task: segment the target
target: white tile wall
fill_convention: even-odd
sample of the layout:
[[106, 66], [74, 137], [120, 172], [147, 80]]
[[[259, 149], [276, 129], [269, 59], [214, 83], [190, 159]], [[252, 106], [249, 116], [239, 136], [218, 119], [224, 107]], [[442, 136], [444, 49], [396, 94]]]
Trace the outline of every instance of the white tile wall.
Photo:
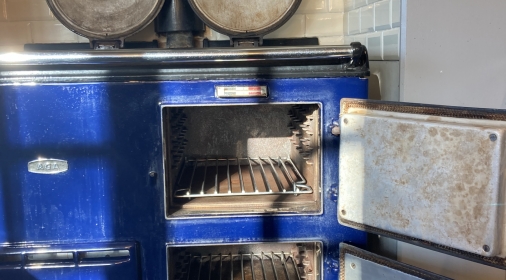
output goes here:
[[300, 13], [324, 13], [328, 12], [328, 5], [327, 1], [323, 0], [313, 0], [309, 1], [305, 0], [307, 1], [302, 1], [302, 2], [299, 7], [297, 12]]
[[321, 36], [343, 35], [343, 13], [327, 13], [322, 16], [318, 14], [306, 14], [306, 37]]
[[391, 15], [392, 21], [392, 27], [400, 27], [400, 16], [401, 6], [400, 1], [402, 0], [391, 0], [391, 7], [392, 11]]
[[347, 12], [353, 9], [354, 7], [354, 0], [344, 0], [344, 11]]
[[[348, 44], [354, 41], [359, 41], [364, 44], [371, 43], [371, 58], [378, 59], [395, 59], [395, 50], [399, 47], [394, 45], [396, 33], [386, 32], [400, 25], [400, 0], [303, 0], [300, 7], [295, 14], [287, 23], [277, 30], [269, 34], [264, 38], [281, 38], [318, 37], [321, 45]], [[25, 43], [47, 43], [88, 42], [88, 40], [69, 31], [55, 19], [44, 0], [0, 0], [0, 51], [21, 51]], [[151, 41], [157, 39], [152, 23], [144, 30], [125, 40], [129, 41]], [[212, 40], [228, 40], [229, 37], [209, 29], [205, 33], [206, 37]], [[379, 41], [382, 46], [377, 46]]]
[[319, 37], [319, 41], [320, 45], [343, 45], [344, 43], [344, 36], [333, 36], [331, 37]]
[[47, 5], [45, 0], [5, 0], [6, 13], [8, 21], [31, 21], [50, 20], [54, 19]]
[[41, 22], [30, 24], [32, 36], [33, 43], [62, 43], [77, 42], [78, 38], [77, 37], [78, 35], [72, 32], [60, 23], [53, 21], [45, 21]]
[[385, 60], [398, 60], [400, 48], [399, 49], [400, 43], [400, 32], [399, 28], [396, 28], [391, 30], [385, 31], [382, 32], [383, 40], [383, 56]]
[[5, 21], [6, 21], [5, 3], [5, 1], [4, 0], [0, 0], [0, 22]]
[[368, 6], [362, 7], [360, 10], [360, 33], [373, 32], [374, 30], [374, 5], [370, 5]]
[[361, 28], [360, 25], [360, 9], [355, 9], [355, 10], [348, 12], [348, 27], [349, 35], [357, 34], [360, 33]]
[[367, 0], [355, 0], [354, 3], [354, 8], [359, 8], [364, 6], [367, 5]]
[[30, 26], [30, 22], [5, 22], [0, 24], [0, 46], [15, 45], [21, 45], [32, 42]]
[[366, 44], [368, 48], [369, 54], [369, 59], [372, 60], [383, 60], [383, 37], [381, 32], [373, 32], [375, 33], [370, 33], [366, 35]]
[[344, 1], [342, 0], [329, 0], [329, 11], [332, 12], [344, 12]]
[[382, 1], [374, 4], [375, 10], [374, 9], [375, 16], [375, 20], [374, 27], [376, 31], [381, 30], [389, 29], [391, 28], [390, 21], [391, 10], [390, 5], [390, 1]]
[[295, 14], [288, 22], [278, 29], [271, 33], [266, 35], [265, 38], [281, 38], [279, 37], [291, 38], [304, 37], [306, 28], [306, 19], [305, 15], [301, 14]]
[[400, 24], [400, 6], [401, 0], [345, 0], [344, 4], [345, 14], [343, 17], [344, 21], [344, 43], [354, 42], [360, 42], [368, 47], [369, 51], [369, 58], [372, 60], [399, 60], [400, 34], [399, 30]]

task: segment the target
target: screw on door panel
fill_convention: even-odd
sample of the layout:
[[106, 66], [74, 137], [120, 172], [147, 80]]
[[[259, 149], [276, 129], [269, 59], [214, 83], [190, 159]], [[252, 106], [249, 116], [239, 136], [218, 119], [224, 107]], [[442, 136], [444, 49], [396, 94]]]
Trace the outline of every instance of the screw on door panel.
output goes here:
[[495, 134], [490, 134], [489, 136], [490, 140], [494, 142], [495, 141], [497, 140], [497, 135]]
[[485, 252], [489, 252], [490, 251], [490, 247], [488, 245], [484, 245], [483, 248], [483, 249]]
[[356, 264], [355, 263], [351, 263], [350, 265], [352, 269], [355, 269], [356, 268]]
[[330, 126], [331, 130], [331, 134], [335, 136], [339, 136], [341, 133], [341, 129], [339, 123], [339, 121], [333, 120], [331, 125]]
[[152, 172], [149, 172], [149, 176], [152, 178], [156, 177], [157, 175], [158, 174], [154, 171], [150, 171]]

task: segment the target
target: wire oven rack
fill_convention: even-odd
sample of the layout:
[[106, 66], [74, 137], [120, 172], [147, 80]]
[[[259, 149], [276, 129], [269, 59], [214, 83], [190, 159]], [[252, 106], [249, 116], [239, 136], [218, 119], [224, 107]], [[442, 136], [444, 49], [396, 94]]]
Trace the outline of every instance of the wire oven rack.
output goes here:
[[229, 254], [189, 255], [184, 256], [175, 278], [179, 280], [222, 279], [250, 279], [255, 280], [266, 279], [285, 280], [305, 279], [306, 277], [303, 267], [298, 266], [292, 253], [279, 252], [277, 253], [272, 252], [268, 253], [260, 252], [262, 253], [234, 254]]
[[[288, 157], [260, 157], [254, 158], [249, 157], [245, 158], [218, 158], [190, 159], [186, 158], [176, 184], [175, 197], [180, 198], [214, 197], [223, 196], [246, 196], [269, 195], [290, 195], [309, 194], [313, 191], [292, 160]], [[223, 177], [224, 181], [219, 179]], [[199, 168], [199, 172], [195, 171]]]

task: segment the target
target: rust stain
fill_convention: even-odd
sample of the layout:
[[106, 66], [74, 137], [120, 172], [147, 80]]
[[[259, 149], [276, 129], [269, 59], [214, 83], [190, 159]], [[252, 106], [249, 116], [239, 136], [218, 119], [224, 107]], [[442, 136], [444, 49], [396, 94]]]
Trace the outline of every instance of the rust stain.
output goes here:
[[430, 128], [428, 132], [429, 132], [429, 135], [434, 137], [438, 134], [438, 130], [437, 132], [436, 128], [432, 127], [433, 128]]
[[[374, 226], [382, 227], [379, 220], [387, 221], [383, 228], [393, 227], [398, 231], [412, 232], [426, 236], [429, 240], [436, 236], [441, 239], [464, 240], [469, 247], [479, 249], [484, 245], [484, 229], [490, 225], [490, 208], [485, 206], [490, 203], [492, 189], [490, 187], [492, 176], [491, 163], [493, 159], [493, 144], [484, 133], [475, 128], [468, 129], [436, 126], [421, 123], [401, 123], [393, 124], [386, 121], [376, 120], [372, 126], [372, 122], [366, 122], [356, 135], [362, 138], [367, 145], [364, 152], [371, 161], [365, 163], [365, 170], [374, 170], [375, 176], [366, 176], [365, 184], [373, 194], [367, 202], [368, 208], [364, 215], [370, 218], [369, 222]], [[405, 201], [397, 203], [393, 196]], [[390, 197], [377, 196], [380, 192]], [[437, 121], [438, 117], [432, 117], [431, 121]], [[383, 148], [379, 148], [378, 141]], [[394, 183], [388, 186], [388, 182]]]

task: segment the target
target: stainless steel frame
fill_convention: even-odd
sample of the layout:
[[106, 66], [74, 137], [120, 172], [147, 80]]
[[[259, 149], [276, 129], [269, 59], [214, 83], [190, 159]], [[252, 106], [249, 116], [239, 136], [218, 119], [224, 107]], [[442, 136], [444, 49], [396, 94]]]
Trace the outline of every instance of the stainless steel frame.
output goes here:
[[350, 46], [314, 46], [312, 47], [286, 47], [280, 48], [272, 47], [245, 49], [240, 48], [218, 49], [160, 50], [130, 50], [108, 51], [69, 51], [21, 53], [8, 53], [0, 54], [0, 69], [11, 66], [35, 66], [40, 65], [45, 66], [94, 65], [124, 65], [158, 64], [166, 65], [194, 63], [201, 65], [229, 62], [242, 62], [265, 61], [273, 62], [278, 61], [303, 61], [319, 59], [332, 61], [336, 59], [347, 58], [351, 60], [361, 58], [363, 52], [357, 52], [357, 49]]

